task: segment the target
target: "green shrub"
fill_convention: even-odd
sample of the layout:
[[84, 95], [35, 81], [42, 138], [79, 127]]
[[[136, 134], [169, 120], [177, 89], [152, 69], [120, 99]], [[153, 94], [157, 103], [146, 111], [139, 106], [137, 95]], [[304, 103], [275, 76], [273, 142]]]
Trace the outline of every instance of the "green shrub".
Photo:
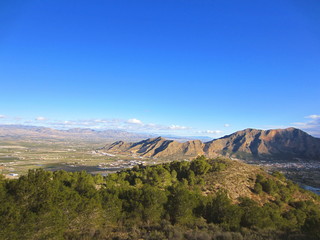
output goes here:
[[261, 194], [263, 190], [262, 185], [258, 182], [256, 182], [254, 186], [254, 192], [257, 194]]

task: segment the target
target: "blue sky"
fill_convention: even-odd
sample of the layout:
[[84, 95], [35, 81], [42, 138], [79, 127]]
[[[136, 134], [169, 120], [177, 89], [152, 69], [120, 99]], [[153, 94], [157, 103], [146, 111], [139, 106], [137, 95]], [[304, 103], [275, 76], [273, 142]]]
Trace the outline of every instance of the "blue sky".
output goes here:
[[20, 0], [0, 1], [0, 79], [1, 83], [0, 106], [0, 124], [25, 124], [67, 128], [71, 127], [116, 128], [139, 132], [168, 133], [179, 135], [202, 135], [217, 137], [246, 128], [279, 128], [293, 126], [300, 128], [315, 136], [320, 136], [320, 2], [316, 0], [305, 1], [289, 0], [278, 1], [272, 0], [265, 1], [179, 0], [108, 0], [100, 1]]

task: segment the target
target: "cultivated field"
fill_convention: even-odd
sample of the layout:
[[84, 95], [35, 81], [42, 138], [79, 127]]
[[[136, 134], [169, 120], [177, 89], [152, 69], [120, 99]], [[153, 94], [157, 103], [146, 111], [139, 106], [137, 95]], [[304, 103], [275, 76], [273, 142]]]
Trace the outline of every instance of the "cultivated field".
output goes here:
[[104, 145], [100, 143], [86, 142], [40, 141], [0, 141], [0, 170], [7, 178], [16, 178], [22, 174], [25, 174], [29, 169], [42, 168], [49, 170], [58, 170], [62, 169], [68, 171], [79, 171], [84, 170], [90, 173], [96, 174], [98, 173], [105, 174], [119, 170], [119, 169], [128, 168], [138, 164], [143, 164], [156, 163], [154, 159], [145, 159], [137, 157], [132, 157], [117, 155], [112, 155], [100, 153], [97, 149]]

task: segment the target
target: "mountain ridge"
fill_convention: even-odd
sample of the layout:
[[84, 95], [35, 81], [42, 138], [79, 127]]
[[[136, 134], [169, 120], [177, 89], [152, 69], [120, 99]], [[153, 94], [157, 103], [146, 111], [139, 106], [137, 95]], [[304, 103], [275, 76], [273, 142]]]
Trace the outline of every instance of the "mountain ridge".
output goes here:
[[110, 145], [107, 145], [102, 149], [108, 152], [134, 154], [144, 157], [167, 158], [186, 158], [190, 159], [200, 155], [204, 155], [208, 157], [226, 156], [231, 157], [248, 160], [255, 159], [283, 159], [281, 160], [293, 159], [320, 160], [320, 139], [314, 137], [299, 129], [294, 128], [262, 130], [256, 129], [248, 128], [208, 142], [202, 142], [199, 140], [191, 140], [182, 143], [160, 137], [147, 139], [134, 143], [120, 142], [116, 142]]

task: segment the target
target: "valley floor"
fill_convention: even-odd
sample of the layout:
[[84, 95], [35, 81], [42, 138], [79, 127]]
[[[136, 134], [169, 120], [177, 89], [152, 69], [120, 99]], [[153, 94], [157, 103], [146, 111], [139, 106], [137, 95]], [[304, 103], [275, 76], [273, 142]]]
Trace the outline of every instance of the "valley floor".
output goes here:
[[[27, 173], [29, 169], [42, 168], [52, 171], [61, 170], [72, 172], [84, 170], [89, 173], [106, 175], [115, 172], [141, 164], [146, 165], [166, 162], [166, 160], [151, 158], [145, 158], [137, 156], [107, 154], [95, 149], [101, 148], [101, 143], [90, 142], [38, 141], [0, 141], [0, 173], [4, 174], [7, 178], [16, 178]], [[314, 192], [320, 195], [320, 173], [319, 175], [320, 166], [320, 162], [310, 162], [306, 163], [300, 162], [260, 162], [254, 161], [248, 163], [260, 166], [268, 171], [281, 171], [290, 179], [306, 189]]]

